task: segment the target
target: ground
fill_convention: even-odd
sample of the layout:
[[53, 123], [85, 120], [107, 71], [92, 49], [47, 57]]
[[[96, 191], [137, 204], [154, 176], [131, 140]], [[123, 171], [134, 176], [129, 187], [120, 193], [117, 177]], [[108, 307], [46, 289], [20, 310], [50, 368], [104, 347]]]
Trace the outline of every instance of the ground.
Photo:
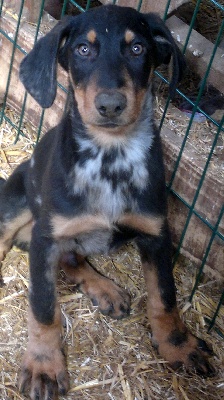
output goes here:
[[[175, 268], [175, 276], [179, 308], [186, 323], [198, 337], [205, 339], [213, 348], [214, 354], [212, 362], [217, 371], [217, 376], [206, 380], [195, 375], [189, 375], [185, 371], [173, 372], [152, 346], [145, 305], [146, 293], [138, 254], [132, 245], [128, 245], [111, 258], [96, 257], [90, 261], [103, 273], [128, 290], [132, 298], [131, 317], [120, 321], [115, 321], [101, 315], [89, 300], [67, 283], [64, 276], [60, 273], [58, 283], [58, 296], [64, 318], [64, 343], [67, 356], [71, 388], [66, 400], [122, 400], [175, 400], [219, 400], [223, 399], [224, 383], [224, 348], [223, 344], [224, 320], [224, 308], [221, 309], [214, 329], [208, 335], [206, 319], [212, 316], [221, 293], [221, 283], [204, 275], [191, 305], [188, 300], [197, 272], [194, 264], [180, 256]], [[23, 353], [27, 343], [27, 300], [29, 276], [28, 269], [28, 255], [14, 247], [7, 256], [3, 264], [2, 273], [5, 284], [0, 290], [0, 399], [5, 400], [21, 400], [25, 398], [17, 392], [17, 379]], [[0, 129], [0, 170], [3, 177], [7, 178], [16, 165], [32, 153], [34, 138], [31, 127], [25, 124], [23, 131], [27, 136], [14, 144], [16, 132], [4, 121]], [[15, 123], [15, 116], [11, 115]]]

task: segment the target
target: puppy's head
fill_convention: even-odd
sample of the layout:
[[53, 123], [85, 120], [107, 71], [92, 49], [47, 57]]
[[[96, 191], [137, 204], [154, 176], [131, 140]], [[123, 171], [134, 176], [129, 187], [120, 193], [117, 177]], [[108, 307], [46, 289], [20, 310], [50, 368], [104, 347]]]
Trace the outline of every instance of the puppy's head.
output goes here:
[[50, 107], [55, 99], [57, 84], [56, 80], [57, 60], [67, 72], [68, 72], [79, 112], [84, 123], [88, 126], [114, 130], [120, 127], [130, 125], [138, 119], [152, 75], [153, 70], [162, 63], [168, 64], [172, 56], [173, 62], [173, 68], [170, 86], [170, 95], [174, 95], [176, 86], [181, 77], [185, 65], [184, 60], [169, 31], [162, 20], [155, 14], [142, 14], [131, 8], [108, 5], [100, 7], [75, 17], [66, 17], [61, 21], [44, 37], [39, 40], [31, 51], [21, 63], [20, 78], [28, 91], [42, 107]]

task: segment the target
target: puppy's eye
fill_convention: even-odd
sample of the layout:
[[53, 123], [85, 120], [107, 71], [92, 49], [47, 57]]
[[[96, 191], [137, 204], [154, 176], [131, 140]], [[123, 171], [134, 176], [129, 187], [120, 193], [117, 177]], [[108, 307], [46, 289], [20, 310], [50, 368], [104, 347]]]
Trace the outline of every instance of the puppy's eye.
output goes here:
[[142, 45], [140, 44], [134, 44], [131, 49], [132, 54], [138, 56], [142, 54], [144, 49]]
[[90, 47], [89, 49], [88, 45], [84, 44], [82, 44], [78, 46], [77, 49], [78, 53], [82, 56], [88, 56], [90, 53]]

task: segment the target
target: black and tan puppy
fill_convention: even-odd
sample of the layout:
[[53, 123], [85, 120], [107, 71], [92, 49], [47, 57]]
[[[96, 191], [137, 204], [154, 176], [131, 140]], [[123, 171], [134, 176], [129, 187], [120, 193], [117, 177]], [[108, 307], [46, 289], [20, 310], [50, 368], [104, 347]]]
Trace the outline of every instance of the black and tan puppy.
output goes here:
[[58, 61], [69, 74], [69, 91], [67, 105], [60, 124], [47, 133], [38, 144], [31, 159], [19, 166], [8, 180], [1, 185], [0, 216], [0, 254], [1, 260], [13, 244], [29, 247], [30, 263], [30, 280], [29, 297], [30, 305], [28, 326], [29, 340], [22, 366], [20, 385], [22, 391], [29, 390], [31, 399], [55, 399], [68, 390], [68, 377], [61, 345], [61, 316], [56, 297], [56, 282], [58, 266], [62, 267], [70, 280], [80, 287], [104, 313], [114, 318], [121, 318], [129, 314], [130, 300], [129, 295], [108, 279], [98, 274], [85, 260], [86, 256], [98, 253], [106, 254], [132, 238], [137, 244], [141, 257], [148, 293], [148, 313], [154, 340], [160, 354], [175, 368], [182, 364], [206, 375], [213, 372], [204, 354], [208, 350], [205, 343], [191, 335], [178, 316], [171, 260], [171, 240], [166, 218], [167, 212], [163, 161], [159, 134], [154, 124], [151, 85], [153, 70], [159, 65], [174, 60], [170, 88], [171, 96], [180, 78], [185, 64], [181, 54], [174, 42], [170, 33], [160, 18], [153, 14], [141, 14], [133, 9], [114, 6], [103, 6], [75, 17], [67, 17], [60, 22], [43, 38], [38, 41], [34, 48], [22, 62], [20, 76], [26, 88], [42, 107], [50, 107], [56, 97], [56, 70]]

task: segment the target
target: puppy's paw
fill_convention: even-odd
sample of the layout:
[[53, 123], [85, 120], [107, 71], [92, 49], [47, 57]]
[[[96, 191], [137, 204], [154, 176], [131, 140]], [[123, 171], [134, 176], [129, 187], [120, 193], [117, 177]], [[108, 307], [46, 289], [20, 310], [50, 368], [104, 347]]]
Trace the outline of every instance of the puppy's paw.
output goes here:
[[89, 295], [91, 300], [94, 306], [98, 306], [99, 310], [103, 315], [107, 315], [114, 319], [121, 319], [127, 317], [130, 313], [130, 303], [131, 303], [129, 294], [123, 289], [122, 289], [109, 279], [102, 277], [100, 281], [95, 288], [93, 286]]
[[32, 400], [48, 399], [49, 400], [57, 400], [59, 395], [65, 395], [69, 387], [69, 381], [65, 363], [64, 355], [60, 349], [51, 349], [44, 350], [42, 348], [35, 352], [30, 350], [27, 350], [23, 358], [22, 367], [19, 379], [19, 391], [24, 394], [28, 393]]
[[60, 264], [70, 282], [74, 283], [77, 289], [90, 298], [94, 306], [98, 306], [99, 310], [102, 314], [107, 315], [115, 319], [120, 319], [130, 315], [130, 296], [126, 291], [118, 286], [110, 279], [100, 274], [81, 256], [71, 252], [63, 255]]
[[166, 341], [158, 344], [158, 350], [161, 355], [169, 362], [171, 367], [175, 370], [181, 367], [185, 367], [187, 371], [191, 372], [195, 372], [200, 375], [204, 377], [211, 377], [215, 375], [215, 370], [208, 360], [208, 356], [213, 354], [211, 349], [207, 345], [205, 341], [197, 338], [188, 331], [179, 331], [176, 329], [171, 332]]

